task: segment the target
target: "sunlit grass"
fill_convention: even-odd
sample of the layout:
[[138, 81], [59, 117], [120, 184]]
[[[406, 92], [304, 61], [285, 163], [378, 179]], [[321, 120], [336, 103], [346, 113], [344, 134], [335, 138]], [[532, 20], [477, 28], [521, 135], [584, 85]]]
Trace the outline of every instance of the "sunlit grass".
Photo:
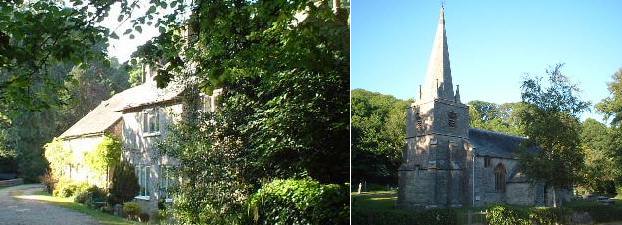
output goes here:
[[140, 222], [131, 221], [115, 216], [93, 209], [89, 208], [82, 204], [73, 202], [73, 198], [64, 198], [51, 196], [49, 193], [41, 191], [33, 193], [32, 195], [23, 195], [18, 191], [16, 191], [11, 193], [15, 198], [20, 199], [41, 201], [45, 202], [49, 204], [55, 205], [73, 210], [90, 216], [96, 220], [103, 225], [134, 225], [145, 224]]

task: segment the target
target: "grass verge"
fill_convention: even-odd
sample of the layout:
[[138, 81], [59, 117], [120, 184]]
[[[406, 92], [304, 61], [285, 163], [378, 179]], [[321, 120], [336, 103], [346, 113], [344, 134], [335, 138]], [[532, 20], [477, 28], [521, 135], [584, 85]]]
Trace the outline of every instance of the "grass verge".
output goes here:
[[21, 199], [29, 199], [33, 200], [42, 201], [50, 204], [55, 205], [76, 211], [90, 216], [96, 220], [103, 225], [143, 225], [144, 223], [137, 222], [128, 220], [102, 212], [98, 210], [92, 209], [82, 204], [73, 202], [73, 199], [69, 198], [64, 198], [51, 196], [49, 193], [42, 191], [33, 193], [32, 195], [18, 195], [14, 197]]

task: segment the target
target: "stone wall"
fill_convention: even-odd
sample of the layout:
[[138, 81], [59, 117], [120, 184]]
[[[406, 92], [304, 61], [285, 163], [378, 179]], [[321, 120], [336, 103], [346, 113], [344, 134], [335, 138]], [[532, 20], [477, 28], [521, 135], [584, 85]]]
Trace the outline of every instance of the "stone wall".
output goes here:
[[[167, 127], [174, 123], [178, 118], [182, 111], [182, 103], [175, 103], [177, 104], [158, 105], [142, 108], [137, 110], [129, 111], [123, 113], [123, 139], [124, 147], [122, 159], [128, 160], [133, 166], [149, 166], [149, 183], [150, 195], [146, 197], [135, 198], [135, 202], [139, 204], [144, 212], [152, 214], [156, 212], [158, 202], [161, 197], [159, 183], [160, 185], [161, 171], [162, 166], [168, 166], [177, 164], [175, 160], [165, 156], [162, 156], [156, 146], [158, 139], [164, 138], [168, 132]], [[142, 122], [143, 114], [148, 110], [157, 110], [159, 114], [159, 131], [150, 133], [143, 132]]]

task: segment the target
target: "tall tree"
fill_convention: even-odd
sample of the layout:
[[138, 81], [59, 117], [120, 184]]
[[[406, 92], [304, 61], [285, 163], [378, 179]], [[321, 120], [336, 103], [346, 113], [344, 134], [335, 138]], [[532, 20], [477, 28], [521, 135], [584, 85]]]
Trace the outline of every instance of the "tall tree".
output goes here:
[[471, 127], [495, 131], [519, 136], [524, 135], [518, 124], [517, 115], [524, 108], [521, 103], [505, 103], [501, 105], [477, 100], [468, 102], [471, 121], [470, 122]]
[[352, 178], [353, 182], [366, 181], [376, 183], [380, 183], [397, 184], [397, 171], [402, 161], [402, 156], [405, 146], [404, 139], [406, 135], [406, 116], [405, 111], [408, 106], [408, 101], [396, 99], [395, 97], [367, 91], [360, 89], [356, 89], [351, 91], [352, 113], [351, 119], [352, 133]]
[[65, 7], [62, 2], [50, 0], [25, 1], [0, 1], [0, 112], [8, 117], [11, 124], [10, 132], [12, 147], [14, 148], [21, 174], [29, 181], [35, 181], [45, 168], [46, 164], [41, 153], [43, 144], [50, 139], [53, 129], [54, 108], [64, 104], [63, 98], [59, 97], [64, 88], [64, 81], [71, 78], [65, 73], [58, 73], [66, 68], [61, 64], [75, 65], [90, 59], [98, 59], [103, 60], [107, 41], [108, 29], [95, 25], [96, 19], [100, 14]]
[[222, 88], [217, 111], [181, 123], [163, 143], [165, 153], [178, 158], [182, 164], [178, 171], [185, 181], [180, 183], [174, 209], [175, 216], [181, 224], [242, 223], [247, 211], [245, 207], [247, 198], [265, 182], [277, 178], [311, 178], [324, 183], [345, 184], [349, 179], [349, 35], [348, 15], [338, 10], [336, 14], [326, 1], [197, 1], [193, 6], [191, 19], [187, 22], [190, 32], [187, 40], [176, 31], [166, 33], [153, 43], [166, 65], [161, 67], [156, 79], [160, 85], [174, 79], [185, 79], [191, 76], [197, 81], [196, 88], [188, 88], [188, 95], [198, 90], [211, 94], [215, 88]]
[[[527, 77], [523, 80], [521, 97], [523, 101], [527, 104], [526, 109], [520, 113], [520, 124], [525, 133], [529, 138], [525, 143], [520, 159], [523, 171], [532, 179], [545, 182], [556, 190], [560, 188], [567, 188], [579, 181], [584, 161], [584, 155], [580, 148], [580, 125], [577, 115], [587, 109], [589, 102], [581, 101], [578, 95], [578, 89], [561, 71], [563, 64], [559, 64], [546, 70], [548, 83], [543, 83], [541, 76]], [[528, 150], [530, 146], [538, 146], [538, 150], [534, 152]], [[554, 206], [557, 206], [557, 200], [555, 200]]]
[[581, 136], [581, 148], [585, 154], [585, 160], [584, 181], [582, 186], [589, 192], [595, 192], [605, 194], [611, 194], [615, 193], [615, 183], [620, 175], [620, 171], [616, 163], [614, 149], [612, 141], [613, 135], [612, 131], [605, 125], [593, 119], [589, 118], [582, 123]]
[[608, 89], [611, 95], [604, 99], [596, 105], [596, 109], [601, 112], [605, 115], [606, 119], [611, 119], [611, 124], [619, 128], [622, 123], [622, 67], [612, 75], [612, 81], [608, 83]]

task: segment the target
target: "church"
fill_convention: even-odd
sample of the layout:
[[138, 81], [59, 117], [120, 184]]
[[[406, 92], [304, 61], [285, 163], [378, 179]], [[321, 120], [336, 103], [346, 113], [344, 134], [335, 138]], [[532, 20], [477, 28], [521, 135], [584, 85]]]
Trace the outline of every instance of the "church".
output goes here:
[[553, 189], [542, 183], [531, 182], [520, 170], [516, 153], [525, 138], [470, 127], [469, 107], [460, 100], [459, 86], [453, 87], [445, 25], [444, 7], [442, 7], [424, 85], [419, 87], [419, 95], [407, 110], [407, 129], [406, 146], [403, 162], [398, 171], [399, 183], [398, 206], [409, 208], [424, 208], [476, 206], [485, 206], [492, 203], [503, 203], [519, 205], [552, 205], [553, 198]]

